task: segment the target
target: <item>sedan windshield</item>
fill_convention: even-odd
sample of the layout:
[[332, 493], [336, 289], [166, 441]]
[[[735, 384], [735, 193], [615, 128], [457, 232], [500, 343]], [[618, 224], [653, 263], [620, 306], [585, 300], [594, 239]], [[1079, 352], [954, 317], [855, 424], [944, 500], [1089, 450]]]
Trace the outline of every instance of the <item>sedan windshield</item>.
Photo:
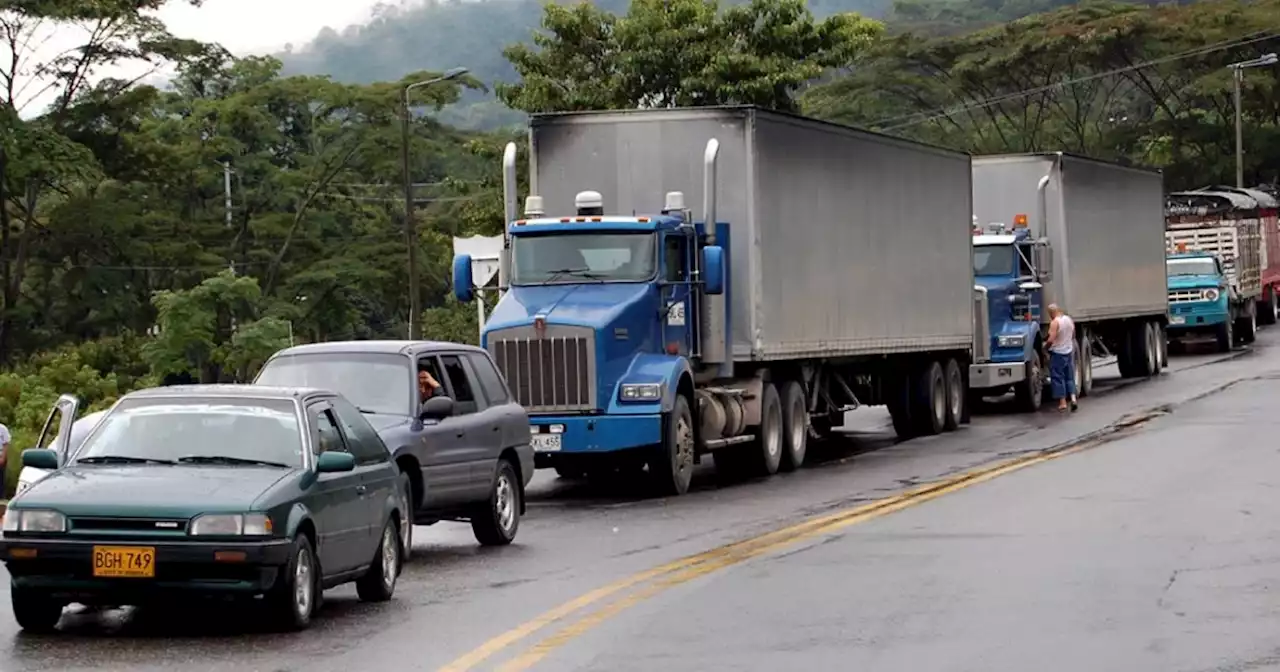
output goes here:
[[295, 467], [303, 465], [301, 433], [295, 403], [281, 399], [216, 398], [135, 398], [122, 400], [87, 438], [74, 458], [76, 463], [91, 464], [156, 463], [264, 464]]
[[268, 361], [254, 384], [287, 387], [302, 387], [329, 390], [343, 395], [362, 412], [397, 415], [406, 415], [412, 411], [411, 392], [414, 380], [410, 359], [402, 355], [385, 353], [322, 353], [280, 356]]
[[655, 269], [655, 234], [647, 232], [581, 233], [518, 236], [513, 238], [513, 284], [521, 285], [559, 283], [580, 283], [586, 281], [609, 282], [645, 281], [653, 276]]
[[1168, 276], [1213, 275], [1217, 274], [1216, 264], [1212, 258], [1190, 258], [1186, 259], [1171, 259], [1167, 261]]

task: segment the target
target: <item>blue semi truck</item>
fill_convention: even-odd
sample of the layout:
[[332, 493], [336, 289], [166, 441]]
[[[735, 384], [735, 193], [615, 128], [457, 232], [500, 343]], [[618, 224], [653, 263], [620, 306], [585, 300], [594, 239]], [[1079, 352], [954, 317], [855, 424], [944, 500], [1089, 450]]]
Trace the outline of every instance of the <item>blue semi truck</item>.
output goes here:
[[1116, 357], [1123, 378], [1156, 375], [1167, 361], [1165, 330], [1168, 307], [1165, 263], [1163, 187], [1161, 174], [1057, 152], [973, 157], [973, 264], [978, 291], [986, 296], [989, 361], [976, 361], [970, 368], [971, 400], [1014, 392], [1017, 404], [1027, 411], [1039, 410], [1048, 382], [1047, 340], [1049, 303], [1057, 303], [1075, 320], [1077, 341], [1075, 375], [1079, 397], [1092, 391], [1094, 358]]
[[[967, 420], [964, 391], [975, 344], [973, 280], [968, 224], [972, 213], [968, 155], [748, 106], [537, 115], [530, 122], [530, 191], [523, 218], [516, 219], [515, 145], [508, 145], [503, 174], [508, 224], [499, 274], [502, 296], [482, 330], [482, 345], [492, 353], [517, 398], [528, 409], [538, 466], [571, 475], [644, 470], [670, 495], [686, 492], [694, 465], [710, 453], [719, 472], [766, 475], [803, 464], [808, 442], [843, 424], [844, 412], [865, 405], [887, 405], [899, 436], [909, 437], [951, 430]], [[454, 293], [464, 302], [472, 297], [471, 259], [459, 254], [454, 263]], [[702, 201], [700, 218], [687, 206]]]

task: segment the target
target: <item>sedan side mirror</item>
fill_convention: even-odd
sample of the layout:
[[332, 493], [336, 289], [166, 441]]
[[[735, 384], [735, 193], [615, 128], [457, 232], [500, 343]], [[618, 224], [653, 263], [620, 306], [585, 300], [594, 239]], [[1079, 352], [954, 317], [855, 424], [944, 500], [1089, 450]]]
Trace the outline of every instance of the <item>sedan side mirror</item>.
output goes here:
[[31, 448], [22, 452], [21, 457], [23, 466], [44, 470], [56, 470], [58, 467], [58, 457], [56, 452], [51, 449], [37, 448]]
[[328, 473], [349, 472], [355, 470], [355, 459], [352, 454], [338, 451], [327, 451], [320, 454], [317, 459], [317, 471], [320, 473]]
[[450, 416], [454, 413], [454, 400], [446, 396], [437, 396], [429, 399], [422, 404], [419, 415], [419, 419], [424, 421], [429, 420], [439, 421]]

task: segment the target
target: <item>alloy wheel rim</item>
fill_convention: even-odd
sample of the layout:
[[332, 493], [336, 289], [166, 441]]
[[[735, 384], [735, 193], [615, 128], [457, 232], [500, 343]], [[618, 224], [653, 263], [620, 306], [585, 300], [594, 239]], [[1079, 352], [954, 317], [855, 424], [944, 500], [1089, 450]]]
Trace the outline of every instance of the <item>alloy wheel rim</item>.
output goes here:
[[681, 414], [676, 423], [675, 460], [676, 473], [682, 476], [687, 472], [691, 470], [693, 458], [693, 434], [689, 419]]
[[407, 548], [411, 546], [412, 526], [412, 517], [411, 508], [412, 506], [411, 491], [406, 490], [404, 494], [404, 509], [400, 519], [400, 525], [401, 531], [400, 536], [402, 544]]
[[780, 451], [781, 437], [780, 416], [781, 414], [780, 407], [775, 406], [768, 409], [769, 430], [766, 434], [765, 443], [765, 447], [768, 454], [771, 457], [779, 455]]
[[950, 408], [953, 417], [958, 419], [961, 415], [962, 411], [962, 392], [961, 388], [962, 382], [958, 369], [954, 369], [950, 377], [948, 388]]
[[295, 584], [294, 589], [295, 605], [298, 615], [303, 616], [309, 614], [314, 597], [314, 583], [312, 575], [312, 559], [310, 553], [305, 549], [299, 549], [295, 564]]
[[510, 530], [514, 521], [514, 493], [510, 480], [504, 472], [499, 477], [497, 491], [497, 500], [496, 505], [500, 527], [505, 530]]
[[803, 443], [805, 434], [807, 429], [807, 414], [803, 402], [801, 398], [797, 398], [793, 403], [793, 424], [791, 434], [792, 447], [798, 450]]
[[393, 531], [393, 527], [387, 526], [384, 532], [383, 538], [381, 559], [383, 576], [383, 581], [387, 588], [393, 587], [396, 580], [399, 551]]

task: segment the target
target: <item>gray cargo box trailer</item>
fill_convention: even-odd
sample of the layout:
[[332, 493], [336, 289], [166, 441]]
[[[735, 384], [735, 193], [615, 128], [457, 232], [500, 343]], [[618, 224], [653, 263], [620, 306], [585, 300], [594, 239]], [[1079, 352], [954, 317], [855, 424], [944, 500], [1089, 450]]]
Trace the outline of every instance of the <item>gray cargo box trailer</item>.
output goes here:
[[[1166, 327], [1168, 306], [1163, 185], [1161, 173], [1056, 152], [973, 157], [974, 222], [982, 234], [974, 238], [976, 258], [992, 259], [998, 247], [1026, 245], [1027, 250], [1042, 250], [1048, 254], [1022, 254], [1023, 263], [1048, 265], [1010, 278], [1031, 283], [1011, 285], [1017, 309], [1010, 318], [1007, 306], [994, 304], [1005, 299], [1003, 293], [992, 300], [992, 334], [1013, 333], [1028, 313], [1043, 326], [1033, 340], [1017, 341], [1017, 347], [1023, 347], [1028, 370], [1016, 378], [1030, 380], [1039, 373], [1047, 380], [1047, 366], [1036, 359], [1050, 319], [1045, 307], [1054, 302], [1076, 321], [1081, 354], [1118, 356], [1122, 376], [1149, 376], [1159, 371], [1167, 357]], [[1092, 356], [1079, 358], [1075, 375], [1079, 394], [1087, 394], [1092, 386]], [[978, 282], [995, 290], [999, 274], [978, 274]], [[1030, 386], [1021, 396], [1029, 408], [1039, 406]], [[1030, 228], [1024, 244], [1018, 226]], [[1009, 381], [1006, 376], [985, 381], [991, 383]]]
[[712, 138], [719, 140], [718, 219], [731, 225], [731, 353], [736, 362], [917, 352], [971, 346], [973, 330], [972, 265], [967, 259], [971, 215], [970, 156], [823, 122], [751, 108], [699, 108], [538, 116], [531, 123], [531, 192], [542, 196], [549, 212], [571, 209], [576, 193], [589, 188], [602, 193], [606, 213], [650, 213], [669, 191], [683, 191], [692, 203], [702, 202], [703, 146]]

